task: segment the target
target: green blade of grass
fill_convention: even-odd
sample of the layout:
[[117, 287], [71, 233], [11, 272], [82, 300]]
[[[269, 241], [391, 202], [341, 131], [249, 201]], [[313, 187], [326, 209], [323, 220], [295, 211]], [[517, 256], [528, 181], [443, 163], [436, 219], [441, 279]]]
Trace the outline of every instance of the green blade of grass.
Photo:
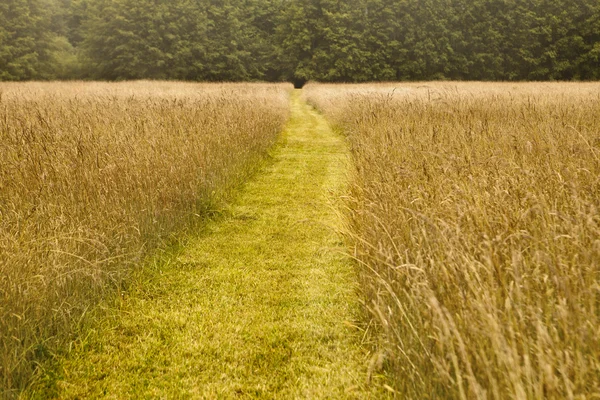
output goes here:
[[343, 139], [332, 132], [323, 118], [303, 102], [296, 92], [292, 100], [292, 117], [268, 166], [246, 186], [226, 214], [213, 222], [172, 259], [163, 262], [161, 275], [134, 292], [124, 301], [116, 318], [101, 325], [62, 361], [55, 381], [58, 397], [161, 398], [367, 398], [374, 395], [366, 383], [368, 353], [360, 347], [360, 333], [354, 328], [360, 309], [355, 288], [356, 277], [337, 232], [340, 222], [331, 202], [344, 188], [348, 150]]

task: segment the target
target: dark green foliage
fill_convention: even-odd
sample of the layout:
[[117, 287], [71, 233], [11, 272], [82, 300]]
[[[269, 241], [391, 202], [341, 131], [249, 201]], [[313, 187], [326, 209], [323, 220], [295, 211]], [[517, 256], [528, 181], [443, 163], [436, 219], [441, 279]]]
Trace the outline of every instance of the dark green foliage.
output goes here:
[[11, 80], [63, 78], [128, 79], [241, 80], [345, 81], [454, 79], [463, 80], [600, 80], [600, 3], [595, 0], [176, 0], [4, 0], [0, 5], [0, 80]]
[[93, 67], [91, 73], [94, 78], [114, 80], [119, 79], [190, 79], [199, 74], [203, 67], [202, 57], [205, 52], [204, 34], [206, 17], [190, 1], [180, 0], [172, 2], [168, 0], [100, 0], [88, 3], [89, 11], [81, 47]]
[[273, 3], [268, 1], [210, 0], [199, 1], [189, 0], [88, 0], [88, 17], [80, 31], [83, 37], [81, 48], [92, 65], [91, 74], [94, 78], [114, 80], [123, 79], [164, 79], [230, 81], [265, 79], [275, 67], [272, 62], [274, 52], [273, 45], [268, 42], [268, 34], [274, 29], [269, 23], [269, 11], [273, 11]]
[[52, 68], [50, 64], [51, 58], [51, 52], [54, 36], [50, 28], [50, 15], [47, 10], [47, 4], [42, 0], [1, 0], [0, 5], [0, 80], [20, 80], [44, 78], [48, 77]]

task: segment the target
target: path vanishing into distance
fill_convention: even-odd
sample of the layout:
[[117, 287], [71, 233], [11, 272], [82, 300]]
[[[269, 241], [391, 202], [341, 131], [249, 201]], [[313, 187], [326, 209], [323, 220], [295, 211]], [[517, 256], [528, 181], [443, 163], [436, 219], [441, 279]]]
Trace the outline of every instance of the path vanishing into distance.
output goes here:
[[300, 90], [292, 94], [292, 116], [270, 161], [263, 170], [247, 183], [222, 217], [211, 222], [165, 265], [162, 277], [128, 295], [115, 318], [98, 326], [60, 361], [54, 381], [56, 392], [51, 396], [62, 398], [265, 398], [292, 399], [379, 398], [386, 395], [366, 383], [369, 357], [361, 345], [362, 331], [352, 327], [359, 318], [360, 309], [356, 289], [357, 284], [352, 264], [344, 254], [343, 244], [337, 232], [340, 221], [333, 204], [344, 188], [349, 151], [344, 140], [332, 132], [324, 118], [301, 99]]

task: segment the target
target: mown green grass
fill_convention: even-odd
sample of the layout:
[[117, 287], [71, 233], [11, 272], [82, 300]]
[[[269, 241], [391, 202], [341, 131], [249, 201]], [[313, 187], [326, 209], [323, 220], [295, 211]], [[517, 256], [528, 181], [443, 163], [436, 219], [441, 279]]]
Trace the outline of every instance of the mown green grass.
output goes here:
[[138, 286], [119, 303], [118, 309], [73, 346], [48, 379], [55, 391], [53, 395], [62, 398], [234, 398], [357, 398], [382, 397], [373, 384], [367, 384], [369, 354], [361, 346], [362, 333], [357, 329], [360, 307], [356, 293], [356, 276], [337, 233], [340, 223], [332, 202], [344, 189], [348, 150], [343, 139], [332, 132], [323, 118], [302, 102], [297, 93], [293, 96], [292, 117], [265, 170], [245, 186], [234, 203], [173, 255], [163, 258], [154, 268], [153, 277]]
[[73, 333], [97, 303], [112, 297], [128, 285], [145, 258], [200, 220], [234, 188], [246, 181], [276, 142], [289, 117], [290, 84], [264, 84], [161, 82], [0, 82], [0, 398], [13, 398], [30, 383], [40, 364], [45, 364], [71, 340]]

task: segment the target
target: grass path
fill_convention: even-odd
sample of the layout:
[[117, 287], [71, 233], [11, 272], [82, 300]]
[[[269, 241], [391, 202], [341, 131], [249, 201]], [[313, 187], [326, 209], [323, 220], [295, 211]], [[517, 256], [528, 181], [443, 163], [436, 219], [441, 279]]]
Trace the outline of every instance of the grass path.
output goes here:
[[348, 327], [357, 316], [359, 307], [355, 291], [355, 279], [351, 265], [342, 253], [342, 244], [334, 229], [339, 222], [330, 202], [343, 187], [347, 149], [343, 140], [332, 132], [323, 118], [302, 101], [297, 91], [292, 97], [292, 117], [270, 164], [245, 187], [224, 217], [214, 222], [164, 267], [163, 278], [133, 293], [124, 301], [117, 319], [97, 329], [61, 363], [58, 385], [58, 398], [84, 398], [104, 396], [115, 398], [308, 398], [367, 398], [376, 396], [365, 388], [367, 355], [360, 349], [360, 334]]

